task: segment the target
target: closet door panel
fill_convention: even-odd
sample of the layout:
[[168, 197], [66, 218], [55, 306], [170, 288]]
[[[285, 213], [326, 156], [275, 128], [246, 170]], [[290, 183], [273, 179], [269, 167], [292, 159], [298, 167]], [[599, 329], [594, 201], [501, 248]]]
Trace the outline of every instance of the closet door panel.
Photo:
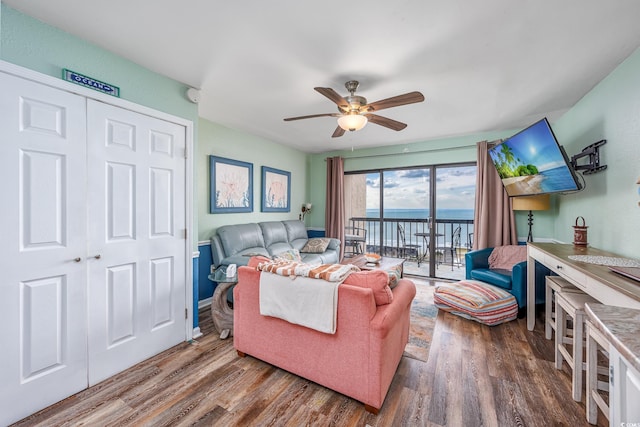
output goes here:
[[185, 128], [181, 126], [101, 103], [88, 101], [89, 152], [89, 235], [89, 254], [94, 256], [88, 263], [90, 282], [88, 299], [90, 322], [89, 347], [89, 383], [93, 384], [185, 340], [186, 241], [185, 234]]
[[87, 384], [86, 262], [84, 258], [86, 251], [86, 101], [82, 97], [4, 73], [0, 73], [0, 196], [3, 204], [0, 215], [2, 275], [0, 279], [0, 389], [0, 425], [9, 424], [85, 388]]

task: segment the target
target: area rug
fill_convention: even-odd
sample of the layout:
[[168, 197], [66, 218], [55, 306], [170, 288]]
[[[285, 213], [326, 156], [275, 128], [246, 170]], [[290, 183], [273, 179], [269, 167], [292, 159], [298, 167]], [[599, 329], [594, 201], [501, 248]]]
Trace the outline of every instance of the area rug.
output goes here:
[[409, 342], [405, 348], [404, 356], [426, 362], [428, 358], [430, 345], [431, 344], [438, 310], [433, 301], [434, 286], [414, 279], [416, 286], [416, 295], [411, 305]]

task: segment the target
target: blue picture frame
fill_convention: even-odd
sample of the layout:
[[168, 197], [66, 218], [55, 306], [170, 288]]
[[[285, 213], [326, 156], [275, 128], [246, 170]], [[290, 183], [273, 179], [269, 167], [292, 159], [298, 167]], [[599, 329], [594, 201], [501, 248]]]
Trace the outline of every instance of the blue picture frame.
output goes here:
[[211, 155], [210, 158], [210, 213], [214, 214], [229, 213], [242, 213], [253, 212], [253, 164]]
[[264, 166], [262, 166], [262, 195], [261, 212], [291, 212], [291, 173], [286, 171]]

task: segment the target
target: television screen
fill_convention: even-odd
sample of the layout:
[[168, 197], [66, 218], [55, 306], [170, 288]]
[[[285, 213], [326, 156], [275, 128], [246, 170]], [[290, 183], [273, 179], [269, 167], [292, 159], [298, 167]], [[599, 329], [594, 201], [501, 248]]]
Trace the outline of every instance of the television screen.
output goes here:
[[546, 118], [544, 118], [503, 142], [489, 149], [489, 154], [495, 166], [509, 196], [523, 196], [559, 192], [577, 191], [581, 188], [574, 171], [563, 149], [558, 143]]

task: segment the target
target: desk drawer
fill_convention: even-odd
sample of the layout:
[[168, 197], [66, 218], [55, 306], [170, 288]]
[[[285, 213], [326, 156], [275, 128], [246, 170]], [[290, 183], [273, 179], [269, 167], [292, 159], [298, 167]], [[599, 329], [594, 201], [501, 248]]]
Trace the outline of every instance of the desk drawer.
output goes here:
[[640, 301], [639, 301], [628, 296], [619, 291], [604, 285], [599, 281], [590, 277], [587, 277], [587, 286], [590, 295], [598, 300], [603, 304], [636, 309], [640, 310]]
[[586, 275], [578, 271], [564, 263], [555, 259], [551, 257], [546, 257], [546, 263], [547, 267], [552, 271], [561, 276], [565, 278], [571, 282], [576, 286], [586, 292], [588, 287], [587, 279]]

